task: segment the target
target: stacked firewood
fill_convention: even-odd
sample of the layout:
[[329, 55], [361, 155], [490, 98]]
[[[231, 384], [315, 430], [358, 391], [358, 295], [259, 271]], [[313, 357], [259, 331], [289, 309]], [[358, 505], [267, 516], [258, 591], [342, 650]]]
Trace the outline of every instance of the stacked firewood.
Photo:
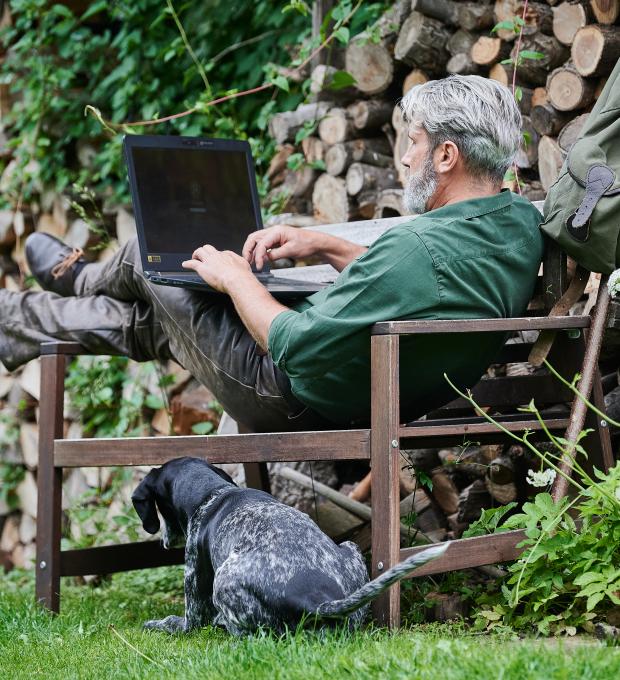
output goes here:
[[[540, 200], [554, 181], [570, 147], [579, 134], [587, 116], [620, 54], [620, 0], [584, 0], [528, 2], [520, 46], [514, 29], [523, 13], [523, 0], [485, 0], [473, 3], [450, 0], [409, 0], [396, 2], [370, 30], [354, 38], [342, 52], [332, 52], [332, 65], [318, 65], [310, 75], [315, 101], [272, 117], [269, 131], [279, 146], [271, 166], [272, 198], [279, 198], [286, 211], [308, 215], [322, 224], [402, 214], [401, 199], [407, 172], [400, 161], [408, 146], [407, 133], [397, 100], [414, 85], [452, 74], [479, 74], [514, 88], [523, 116], [524, 145], [516, 160], [517, 176], [506, 181], [514, 191], [520, 181], [522, 192], [531, 200]], [[294, 154], [303, 154], [305, 165], [292, 170], [286, 162]], [[352, 75], [356, 82], [338, 90], [331, 87], [342, 83], [342, 69]], [[515, 75], [513, 64], [519, 50], [520, 56]]]

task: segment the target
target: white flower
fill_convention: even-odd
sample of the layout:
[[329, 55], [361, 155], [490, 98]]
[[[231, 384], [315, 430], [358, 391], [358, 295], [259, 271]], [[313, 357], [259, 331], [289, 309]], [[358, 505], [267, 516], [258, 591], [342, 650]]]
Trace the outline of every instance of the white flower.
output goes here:
[[607, 285], [610, 294], [613, 298], [620, 293], [620, 269], [616, 269], [610, 274]]
[[553, 483], [556, 477], [556, 471], [550, 468], [545, 470], [537, 471], [529, 469], [527, 473], [527, 481], [531, 486], [538, 487], [546, 487]]

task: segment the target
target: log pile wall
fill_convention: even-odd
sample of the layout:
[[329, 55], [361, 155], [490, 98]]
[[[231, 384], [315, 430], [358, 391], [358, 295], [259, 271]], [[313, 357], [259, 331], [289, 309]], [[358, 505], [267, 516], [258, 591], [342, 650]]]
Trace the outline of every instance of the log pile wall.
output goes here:
[[[318, 222], [335, 222], [403, 214], [400, 200], [407, 173], [400, 161], [407, 148], [407, 131], [396, 101], [414, 85], [452, 74], [479, 74], [512, 87], [513, 65], [505, 62], [516, 56], [517, 34], [508, 28], [493, 29], [499, 22], [512, 22], [523, 13], [523, 0], [484, 0], [476, 3], [451, 0], [409, 0], [395, 3], [369, 32], [355, 37], [341, 54], [334, 57], [334, 66], [318, 65], [312, 75], [312, 90], [317, 101], [300, 106], [298, 110], [275, 115], [269, 128], [282, 154], [302, 153], [313, 172], [304, 169], [272, 175], [272, 196], [281, 196], [286, 211], [308, 215]], [[532, 200], [541, 200], [557, 176], [563, 160], [580, 131], [609, 74], [620, 55], [620, 0], [572, 0], [561, 2], [528, 2], [520, 53], [538, 58], [522, 58], [516, 70], [515, 84], [523, 119], [524, 144], [515, 161], [523, 194]], [[338, 91], [329, 88], [337, 66], [346, 69], [355, 79], [355, 84]], [[296, 142], [298, 130], [315, 123], [312, 135]], [[517, 180], [511, 179], [505, 184], [516, 191]]]

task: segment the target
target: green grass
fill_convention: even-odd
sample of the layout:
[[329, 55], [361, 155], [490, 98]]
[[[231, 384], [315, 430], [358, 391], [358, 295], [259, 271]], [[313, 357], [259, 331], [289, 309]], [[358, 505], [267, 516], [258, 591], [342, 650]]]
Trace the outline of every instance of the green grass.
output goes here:
[[235, 640], [221, 630], [205, 629], [189, 635], [170, 637], [163, 633], [141, 630], [142, 621], [183, 611], [181, 570], [175, 567], [118, 575], [100, 587], [76, 586], [63, 582], [62, 613], [54, 618], [34, 606], [32, 576], [21, 573], [0, 578], [0, 677], [10, 680], [25, 678], [97, 679], [136, 678], [294, 678], [305, 679], [366, 678], [399, 678], [431, 680], [525, 680], [529, 678], [579, 680], [620, 678], [620, 650], [583, 637], [578, 641], [515, 640], [507, 637], [475, 635], [462, 625], [425, 625], [391, 634], [374, 628], [355, 633], [338, 632], [321, 635], [303, 632], [279, 638], [266, 634]]

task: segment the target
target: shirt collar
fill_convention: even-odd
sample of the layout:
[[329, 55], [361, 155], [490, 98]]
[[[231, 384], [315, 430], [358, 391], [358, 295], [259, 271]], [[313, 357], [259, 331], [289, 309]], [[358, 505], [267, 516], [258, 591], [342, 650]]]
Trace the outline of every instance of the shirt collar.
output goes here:
[[514, 194], [508, 189], [503, 189], [498, 193], [493, 195], [465, 200], [445, 205], [439, 208], [424, 213], [421, 216], [432, 218], [439, 217], [443, 219], [448, 218], [455, 218], [466, 219], [480, 216], [505, 208], [513, 203]]

